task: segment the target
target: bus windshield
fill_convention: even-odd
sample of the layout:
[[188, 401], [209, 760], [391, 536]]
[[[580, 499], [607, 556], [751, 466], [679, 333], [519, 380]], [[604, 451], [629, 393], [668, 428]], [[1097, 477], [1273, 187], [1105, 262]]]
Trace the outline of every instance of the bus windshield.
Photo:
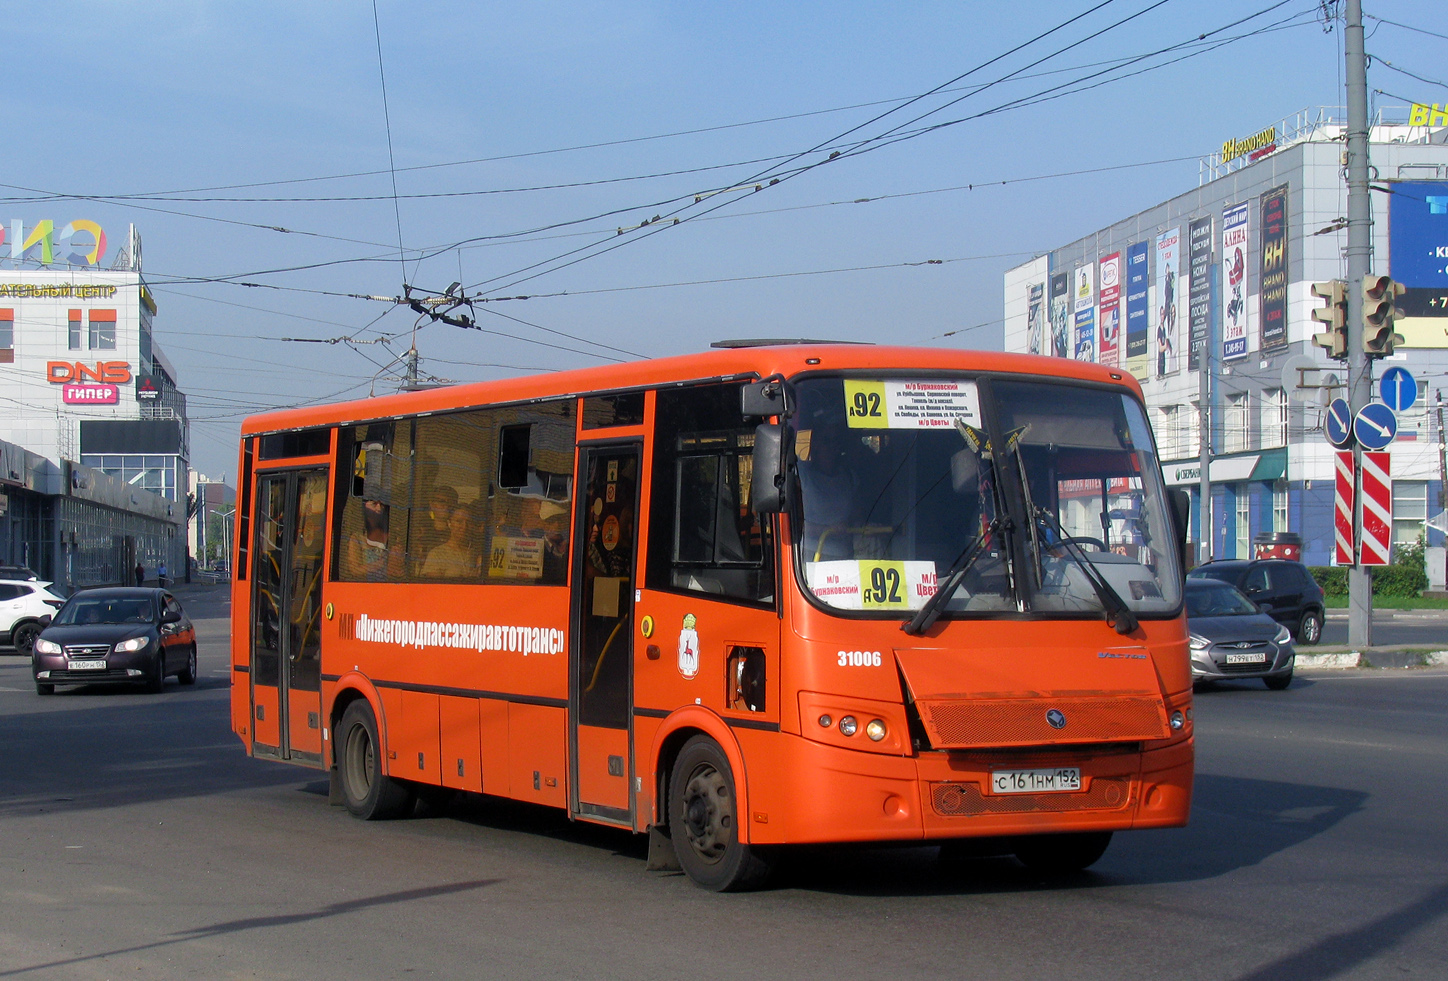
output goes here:
[[804, 585], [816, 600], [836, 610], [869, 613], [918, 610], [947, 582], [950, 594], [935, 602], [943, 615], [967, 615], [1022, 611], [1054, 615], [1100, 616], [1118, 606], [1140, 615], [1171, 615], [1180, 607], [1180, 574], [1175, 542], [1150, 432], [1140, 403], [1121, 390], [1077, 384], [1000, 378], [847, 378], [814, 376], [797, 382], [796, 447], [802, 519], [798, 542]]

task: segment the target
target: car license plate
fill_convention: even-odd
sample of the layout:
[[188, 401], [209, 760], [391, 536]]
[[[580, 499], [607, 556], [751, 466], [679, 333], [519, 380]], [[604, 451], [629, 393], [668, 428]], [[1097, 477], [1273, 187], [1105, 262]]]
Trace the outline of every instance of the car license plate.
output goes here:
[[1254, 652], [1252, 653], [1245, 653], [1227, 654], [1225, 657], [1225, 664], [1265, 663], [1267, 659], [1265, 652]]
[[1076, 767], [1061, 767], [1063, 768], [991, 771], [991, 789], [993, 793], [1000, 794], [1079, 791], [1081, 787], [1080, 769]]
[[75, 671], [98, 670], [104, 671], [107, 666], [107, 662], [103, 659], [97, 660], [71, 660], [68, 665], [70, 670]]

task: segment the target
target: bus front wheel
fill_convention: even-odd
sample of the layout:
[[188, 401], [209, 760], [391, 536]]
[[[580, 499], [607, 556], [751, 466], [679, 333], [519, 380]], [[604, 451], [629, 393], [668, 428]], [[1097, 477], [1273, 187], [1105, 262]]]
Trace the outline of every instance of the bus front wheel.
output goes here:
[[348, 706], [343, 715], [339, 729], [341, 751], [339, 774], [346, 806], [351, 814], [364, 820], [381, 820], [400, 817], [410, 810], [414, 802], [413, 794], [404, 783], [382, 773], [380, 743], [375, 715], [367, 701], [359, 699]]
[[1033, 871], [1057, 875], [1082, 871], [1100, 859], [1110, 844], [1113, 832], [1079, 832], [1026, 836], [1017, 841], [1015, 852], [1016, 858]]
[[771, 862], [758, 850], [740, 841], [738, 835], [739, 814], [732, 771], [725, 753], [714, 741], [705, 736], [695, 736], [683, 746], [673, 766], [669, 789], [669, 827], [676, 855], [683, 870], [698, 886], [714, 891], [738, 891], [756, 888], [764, 883], [771, 870]]

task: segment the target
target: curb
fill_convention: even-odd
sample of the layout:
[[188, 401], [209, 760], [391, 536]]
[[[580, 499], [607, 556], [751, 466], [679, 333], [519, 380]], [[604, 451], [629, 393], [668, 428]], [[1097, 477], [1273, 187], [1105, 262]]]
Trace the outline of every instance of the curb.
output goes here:
[[1369, 651], [1365, 653], [1355, 651], [1343, 653], [1306, 654], [1298, 653], [1295, 660], [1295, 668], [1325, 668], [1330, 669], [1439, 667], [1448, 666], [1448, 651], [1419, 652], [1415, 651]]

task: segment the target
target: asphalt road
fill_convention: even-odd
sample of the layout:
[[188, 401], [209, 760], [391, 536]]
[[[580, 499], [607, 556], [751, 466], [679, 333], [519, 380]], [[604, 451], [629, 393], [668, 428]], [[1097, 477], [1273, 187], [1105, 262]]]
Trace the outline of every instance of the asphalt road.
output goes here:
[[641, 840], [612, 830], [571, 825], [555, 812], [474, 797], [456, 804], [443, 816], [369, 825], [329, 805], [317, 773], [245, 758], [228, 728], [223, 620], [201, 620], [202, 678], [192, 689], [169, 682], [164, 694], [95, 690], [36, 696], [24, 661], [0, 659], [0, 979], [395, 978], [738, 978], [1236, 979], [1443, 978], [1448, 960], [1448, 848], [1441, 802], [1448, 765], [1448, 670], [1305, 673], [1283, 694], [1243, 681], [1198, 695], [1199, 766], [1193, 821], [1187, 829], [1121, 834], [1093, 871], [1066, 881], [1040, 880], [1007, 858], [943, 865], [933, 849], [816, 849], [798, 855], [769, 892], [723, 896], [702, 892], [682, 877], [645, 872]]
[[[1436, 649], [1448, 649], [1448, 610], [1395, 611], [1386, 609], [1374, 609], [1372, 644], [1376, 647], [1404, 645]], [[1346, 610], [1330, 610], [1324, 627], [1321, 645], [1327, 647], [1346, 645], [1348, 641], [1348, 614]], [[1304, 654], [1314, 652], [1312, 647], [1299, 647]]]

